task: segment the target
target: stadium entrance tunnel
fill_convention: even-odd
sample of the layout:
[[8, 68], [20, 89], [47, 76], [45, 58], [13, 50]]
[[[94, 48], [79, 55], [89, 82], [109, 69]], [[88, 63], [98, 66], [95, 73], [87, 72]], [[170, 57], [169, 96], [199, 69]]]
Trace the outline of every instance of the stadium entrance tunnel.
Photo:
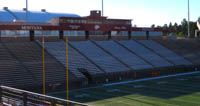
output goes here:
[[93, 83], [93, 79], [91, 74], [90, 76], [90, 74], [86, 69], [82, 68], [77, 68], [77, 70], [83, 74], [88, 80], [89, 85], [90, 84]]

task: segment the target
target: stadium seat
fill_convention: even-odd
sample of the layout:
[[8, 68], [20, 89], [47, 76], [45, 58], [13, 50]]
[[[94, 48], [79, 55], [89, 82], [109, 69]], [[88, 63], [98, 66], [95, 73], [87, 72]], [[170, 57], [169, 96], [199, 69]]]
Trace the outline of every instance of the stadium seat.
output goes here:
[[[93, 78], [97, 80], [99, 79], [95, 78], [96, 77], [100, 75], [103, 77], [104, 72], [99, 69], [93, 64], [91, 63], [84, 57], [74, 49], [70, 46], [68, 46], [68, 62], [70, 71], [78, 78], [85, 78], [84, 74], [85, 72], [91, 74], [89, 75], [93, 75], [90, 77], [95, 77]], [[45, 49], [50, 53], [61, 63], [66, 67], [66, 43], [63, 41], [59, 41], [61, 42], [45, 42]]]
[[123, 65], [115, 59], [108, 54], [106, 53], [96, 46], [90, 41], [83, 41], [81, 42], [70, 42], [71, 44], [85, 55], [90, 59], [93, 61], [102, 68], [105, 72], [109, 73], [112, 72], [112, 73], [115, 72], [121, 72], [126, 71], [129, 69]]
[[96, 41], [97, 44], [101, 46], [106, 50], [116, 57], [118, 58], [133, 69], [134, 70], [150, 69], [153, 67], [151, 65], [147, 63], [143, 60], [134, 54], [130, 52], [121, 46], [116, 43], [117, 42], [111, 41]]
[[173, 66], [173, 65], [169, 63], [165, 60], [148, 49], [138, 43], [134, 40], [129, 40], [131, 41], [119, 41], [120, 45], [121, 44], [128, 49], [136, 54], [140, 56], [144, 59], [149, 63], [155, 67], [158, 68], [165, 67], [169, 67]]
[[[10, 43], [5, 43], [6, 47], [11, 51], [14, 56], [22, 62], [28, 71], [32, 73], [38, 82], [38, 84], [42, 84], [43, 76], [43, 66], [42, 53], [42, 49], [39, 45], [34, 42], [8, 42]], [[47, 53], [49, 52], [45, 52], [45, 64], [46, 82], [48, 84], [54, 84], [61, 83], [65, 82], [66, 77], [64, 76], [67, 75], [62, 73], [65, 73], [65, 68], [55, 60], [52, 56]], [[75, 75], [74, 77], [70, 72], [69, 78], [70, 80], [75, 79]]]
[[192, 65], [192, 63], [186, 60], [182, 57], [178, 55], [172, 51], [167, 48], [166, 48], [158, 43], [152, 40], [139, 40], [140, 44], [141, 43], [153, 51], [166, 59], [170, 62], [175, 65]]

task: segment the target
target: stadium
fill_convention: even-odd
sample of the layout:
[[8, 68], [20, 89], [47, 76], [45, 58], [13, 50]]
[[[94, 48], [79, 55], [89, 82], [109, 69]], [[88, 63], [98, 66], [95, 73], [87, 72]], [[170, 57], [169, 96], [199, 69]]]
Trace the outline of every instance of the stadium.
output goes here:
[[[19, 11], [11, 10], [6, 6], [0, 12], [0, 82], [1, 86], [0, 91], [0, 101], [8, 105], [10, 104], [16, 106], [25, 105], [36, 106], [40, 104], [45, 105], [79, 105], [85, 106], [90, 105], [114, 105], [118, 106], [147, 105], [178, 105], [182, 106], [192, 105], [196, 106], [200, 105], [199, 98], [199, 89], [200, 87], [198, 83], [199, 79], [200, 61], [200, 46], [199, 39], [170, 39], [166, 36], [171, 33], [176, 33], [176, 31], [170, 31], [159, 28], [148, 28], [132, 27], [132, 19], [111, 19], [101, 15], [101, 11], [95, 10], [91, 11], [89, 16], [82, 17], [76, 14], [72, 14], [50, 13], [43, 9], [41, 12], [28, 11], [29, 17], [27, 23], [25, 9]], [[42, 93], [45, 85], [45, 90], [50, 96], [46, 96], [32, 92]], [[65, 101], [67, 92], [69, 99]], [[66, 88], [70, 90], [68, 94]], [[54, 98], [58, 97], [63, 99]], [[187, 98], [193, 98], [193, 100]]]

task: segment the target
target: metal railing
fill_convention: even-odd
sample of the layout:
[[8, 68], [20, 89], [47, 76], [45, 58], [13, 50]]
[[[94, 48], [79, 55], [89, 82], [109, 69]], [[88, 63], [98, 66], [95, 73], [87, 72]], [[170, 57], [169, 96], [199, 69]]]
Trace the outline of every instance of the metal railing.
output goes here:
[[40, 94], [27, 91], [14, 88], [4, 86], [0, 86], [0, 104], [2, 104], [10, 106], [89, 106], [89, 105], [76, 102], [68, 100], [61, 99], [53, 97]]

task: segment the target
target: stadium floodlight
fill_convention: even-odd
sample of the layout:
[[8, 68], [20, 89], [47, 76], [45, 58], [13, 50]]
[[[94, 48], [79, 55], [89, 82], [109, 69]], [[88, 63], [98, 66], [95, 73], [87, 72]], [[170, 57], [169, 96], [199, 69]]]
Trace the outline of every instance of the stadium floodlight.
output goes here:
[[188, 38], [190, 38], [190, 1], [188, 0]]

